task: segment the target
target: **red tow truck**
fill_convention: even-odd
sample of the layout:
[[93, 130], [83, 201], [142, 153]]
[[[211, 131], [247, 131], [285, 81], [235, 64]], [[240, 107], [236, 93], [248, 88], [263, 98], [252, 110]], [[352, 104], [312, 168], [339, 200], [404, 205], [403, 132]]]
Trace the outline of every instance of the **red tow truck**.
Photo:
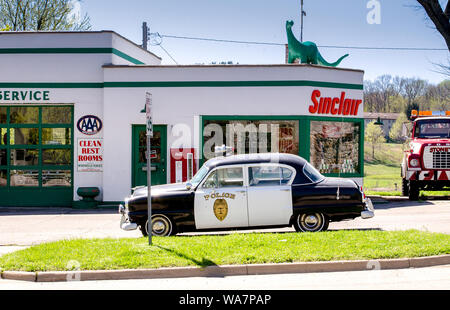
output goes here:
[[411, 112], [412, 126], [412, 135], [408, 150], [405, 152], [401, 166], [402, 188], [402, 196], [409, 196], [409, 200], [418, 200], [419, 196], [420, 190], [425, 190], [432, 191], [450, 188], [450, 111], [441, 112], [421, 111], [414, 110]]

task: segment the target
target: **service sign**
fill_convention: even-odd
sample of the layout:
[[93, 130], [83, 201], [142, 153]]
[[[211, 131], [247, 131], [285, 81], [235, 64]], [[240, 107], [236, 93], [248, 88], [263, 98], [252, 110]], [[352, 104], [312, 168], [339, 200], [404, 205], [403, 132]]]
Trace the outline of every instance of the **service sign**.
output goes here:
[[89, 139], [78, 139], [78, 152], [77, 156], [78, 162], [78, 172], [103, 172], [103, 139], [97, 139], [91, 138]]

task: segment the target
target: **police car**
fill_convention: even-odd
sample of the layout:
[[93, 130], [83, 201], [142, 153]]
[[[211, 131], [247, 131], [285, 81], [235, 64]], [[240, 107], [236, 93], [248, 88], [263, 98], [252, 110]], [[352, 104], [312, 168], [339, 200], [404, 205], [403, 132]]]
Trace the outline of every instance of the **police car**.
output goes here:
[[[167, 236], [190, 231], [233, 229], [266, 228], [293, 226], [298, 232], [316, 232], [326, 230], [330, 222], [352, 219], [359, 217], [366, 219], [374, 216], [374, 210], [371, 200], [365, 197], [361, 187], [351, 179], [325, 177], [304, 159], [296, 155], [272, 153], [264, 154], [237, 155], [209, 159], [189, 182], [152, 186], [151, 190], [152, 202], [152, 236]], [[119, 205], [119, 211], [122, 215], [120, 226], [124, 230], [140, 229], [145, 237], [148, 233], [147, 187], [135, 188], [131, 196], [125, 198], [124, 205]]]

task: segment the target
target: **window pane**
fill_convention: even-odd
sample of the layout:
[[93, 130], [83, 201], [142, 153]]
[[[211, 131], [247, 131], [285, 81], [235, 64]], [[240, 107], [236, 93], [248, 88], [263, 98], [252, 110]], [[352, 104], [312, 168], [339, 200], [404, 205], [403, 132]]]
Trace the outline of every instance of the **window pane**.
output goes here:
[[10, 164], [12, 165], [19, 166], [23, 166], [38, 165], [39, 163], [39, 152], [38, 150], [26, 149], [12, 149], [10, 150], [11, 154], [11, 160]]
[[208, 177], [203, 184], [202, 188], [214, 188], [218, 187], [217, 177], [217, 173], [218, 172], [214, 171]]
[[39, 144], [39, 132], [38, 128], [10, 128], [10, 144], [13, 145], [35, 145]]
[[42, 164], [45, 165], [70, 165], [72, 161], [71, 160], [71, 151], [67, 149], [45, 149], [43, 150], [42, 151]]
[[13, 186], [20, 186], [35, 187], [39, 186], [39, 172], [36, 170], [11, 170], [10, 175], [10, 185]]
[[0, 124], [5, 124], [7, 121], [7, 108], [5, 107], [0, 107]]
[[293, 171], [290, 169], [286, 168], [282, 168], [282, 178], [281, 183], [284, 184], [288, 184], [293, 176]]
[[313, 166], [308, 163], [306, 163], [303, 170], [304, 174], [314, 183], [319, 181], [324, 178]]
[[0, 149], [0, 166], [6, 166], [7, 164], [7, 150], [5, 149]]
[[43, 171], [42, 174], [42, 184], [44, 187], [55, 186], [61, 186], [70, 187], [71, 185], [71, 171], [69, 170], [50, 170], [48, 171]]
[[70, 145], [71, 143], [71, 129], [69, 128], [42, 128], [42, 144], [45, 145]]
[[7, 185], [7, 170], [5, 169], [1, 170], [0, 171], [0, 187], [8, 186]]
[[204, 151], [205, 158], [209, 159], [215, 157], [214, 148], [218, 146], [226, 145], [234, 148], [234, 154], [265, 153], [270, 152], [274, 153], [278, 152], [295, 154], [299, 153], [299, 121], [269, 120], [209, 120], [205, 122], [204, 133]]
[[281, 181], [281, 171], [280, 167], [276, 166], [262, 166], [258, 167], [253, 167], [249, 168], [249, 186], [267, 186], [280, 185]]
[[42, 122], [46, 124], [70, 124], [72, 120], [72, 111], [71, 107], [43, 107], [42, 110]]
[[311, 121], [311, 134], [310, 161], [312, 165], [322, 173], [356, 173], [360, 171], [359, 162], [359, 148], [360, 132], [358, 123], [344, 122], [333, 122]]
[[0, 145], [7, 145], [7, 128], [0, 128]]
[[232, 168], [218, 169], [217, 172], [217, 176], [219, 187], [226, 187], [243, 186], [243, 169], [239, 167], [237, 168]]
[[10, 107], [10, 123], [13, 124], [37, 124], [39, 120], [39, 108], [37, 107]]

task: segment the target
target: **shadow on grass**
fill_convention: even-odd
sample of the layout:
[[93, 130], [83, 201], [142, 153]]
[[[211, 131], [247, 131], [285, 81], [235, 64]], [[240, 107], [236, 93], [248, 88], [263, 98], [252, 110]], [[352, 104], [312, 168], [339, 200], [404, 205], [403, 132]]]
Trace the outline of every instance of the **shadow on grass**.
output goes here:
[[155, 246], [159, 248], [160, 249], [169, 252], [179, 257], [183, 258], [192, 262], [198, 266], [202, 268], [204, 268], [210, 266], [216, 266], [218, 265], [214, 262], [206, 258], [202, 257], [202, 259], [201, 261], [188, 256], [188, 255], [185, 254], [172, 249], [163, 247], [158, 245]]

